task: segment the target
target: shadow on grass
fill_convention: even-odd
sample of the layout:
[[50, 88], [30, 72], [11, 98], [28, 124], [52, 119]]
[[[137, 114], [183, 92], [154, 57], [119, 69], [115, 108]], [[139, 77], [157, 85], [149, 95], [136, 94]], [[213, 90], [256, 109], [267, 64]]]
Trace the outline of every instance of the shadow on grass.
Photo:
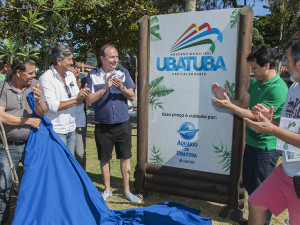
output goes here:
[[[237, 222], [233, 221], [228, 218], [223, 218], [219, 216], [220, 212], [224, 211], [226, 205], [202, 200], [198, 199], [181, 196], [171, 195], [166, 193], [153, 191], [149, 190], [142, 194], [136, 192], [133, 186], [133, 181], [130, 182], [130, 187], [132, 192], [137, 195], [143, 200], [142, 204], [138, 205], [134, 205], [128, 202], [123, 196], [123, 182], [121, 178], [115, 176], [111, 176], [111, 188], [113, 192], [113, 196], [107, 200], [107, 204], [109, 208], [117, 210], [128, 208], [136, 208], [145, 207], [165, 202], [176, 202], [201, 211], [200, 216], [210, 218], [214, 221], [221, 224], [227, 223], [230, 224], [237, 224]], [[87, 172], [88, 175], [95, 184], [100, 193], [103, 193], [104, 189], [102, 175], [89, 172]]]
[[[102, 176], [102, 174], [87, 172], [87, 174], [96, 186], [98, 190], [102, 193], [104, 190], [104, 184]], [[123, 189], [123, 182], [122, 178], [114, 176], [111, 175], [110, 178], [111, 188], [114, 192], [119, 193], [117, 192], [122, 193]], [[133, 185], [132, 183], [132, 188], [130, 189], [133, 189]]]
[[182, 196], [172, 195], [165, 193], [153, 191], [148, 191], [148, 195], [143, 199], [144, 206], [148, 206], [161, 203], [166, 201], [171, 202], [176, 202], [187, 206], [193, 208], [197, 209], [201, 211], [200, 216], [210, 218], [214, 221], [217, 221], [221, 223], [237, 224], [237, 222], [231, 220], [227, 217], [223, 218], [218, 215], [225, 210], [226, 205], [207, 201], [201, 200], [199, 199], [186, 197]]

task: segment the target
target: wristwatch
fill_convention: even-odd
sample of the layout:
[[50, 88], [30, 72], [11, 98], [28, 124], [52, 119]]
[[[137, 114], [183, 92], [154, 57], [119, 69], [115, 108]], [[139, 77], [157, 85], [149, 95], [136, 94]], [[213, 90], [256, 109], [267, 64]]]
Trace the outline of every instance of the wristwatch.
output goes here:
[[122, 93], [124, 90], [124, 86], [123, 84], [120, 90]]

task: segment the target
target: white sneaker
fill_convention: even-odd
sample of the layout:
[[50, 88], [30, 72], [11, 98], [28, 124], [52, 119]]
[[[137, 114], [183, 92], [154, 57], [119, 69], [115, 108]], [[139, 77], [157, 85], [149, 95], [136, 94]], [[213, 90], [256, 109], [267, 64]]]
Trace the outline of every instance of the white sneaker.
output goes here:
[[103, 198], [106, 202], [106, 199], [110, 197], [111, 195], [112, 197], [112, 191], [109, 192], [109, 193], [105, 190], [102, 195]]
[[125, 198], [131, 202], [131, 203], [136, 204], [140, 204], [141, 202], [141, 198], [140, 200], [137, 196], [133, 195], [130, 191], [125, 197], [127, 197]]

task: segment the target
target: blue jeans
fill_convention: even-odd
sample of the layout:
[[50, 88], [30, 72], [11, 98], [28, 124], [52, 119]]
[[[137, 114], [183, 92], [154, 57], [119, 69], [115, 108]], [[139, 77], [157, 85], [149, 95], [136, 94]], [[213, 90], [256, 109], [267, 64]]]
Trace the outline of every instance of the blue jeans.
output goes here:
[[[2, 143], [0, 143], [0, 221], [7, 221], [9, 218], [10, 198], [11, 186], [12, 185], [11, 174], [8, 160], [4, 147]], [[22, 145], [9, 145], [8, 147], [11, 157], [11, 158], [16, 170], [17, 170], [20, 161], [22, 161], [23, 163], [24, 155], [25, 144]]]
[[[280, 151], [275, 150], [271, 150], [261, 149], [250, 146], [246, 144], [243, 159], [243, 169], [242, 174], [243, 184], [246, 190], [250, 196], [261, 183], [266, 179], [276, 166], [278, 159], [280, 155]], [[272, 213], [268, 210], [267, 220], [266, 224], [268, 225], [271, 219]]]
[[76, 134], [75, 130], [66, 134], [57, 133], [58, 135], [70, 151], [74, 156], [75, 148]]

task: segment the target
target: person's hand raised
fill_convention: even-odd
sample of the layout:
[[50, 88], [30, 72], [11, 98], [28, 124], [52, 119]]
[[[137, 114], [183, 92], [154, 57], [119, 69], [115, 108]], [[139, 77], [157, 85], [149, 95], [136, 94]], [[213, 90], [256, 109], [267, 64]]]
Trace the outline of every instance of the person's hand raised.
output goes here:
[[211, 85], [211, 89], [212, 91], [218, 99], [223, 100], [225, 100], [225, 98], [224, 94], [226, 93], [227, 95], [228, 91], [228, 88], [226, 84], [225, 87], [225, 91], [218, 83], [214, 83]]
[[42, 93], [40, 89], [39, 88], [40, 84], [38, 83], [37, 82], [36, 87], [33, 87], [33, 99], [35, 103], [39, 103], [41, 99], [41, 95]]

